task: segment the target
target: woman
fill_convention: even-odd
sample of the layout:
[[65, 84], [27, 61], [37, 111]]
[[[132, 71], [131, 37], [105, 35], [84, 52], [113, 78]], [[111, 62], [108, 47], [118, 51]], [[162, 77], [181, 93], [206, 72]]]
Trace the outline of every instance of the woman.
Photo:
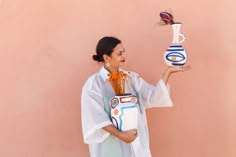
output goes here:
[[149, 138], [145, 110], [146, 108], [159, 107], [165, 107], [172, 106], [172, 102], [169, 95], [169, 91], [166, 85], [171, 74], [190, 69], [189, 67], [168, 67], [165, 71], [162, 77], [155, 87], [147, 83], [134, 72], [128, 72], [131, 77], [126, 84], [126, 92], [135, 95], [139, 98], [139, 120], [138, 129], [134, 129], [126, 131], [120, 131], [111, 123], [110, 114], [109, 101], [115, 94], [110, 84], [107, 80], [108, 74], [119, 71], [125, 71], [120, 68], [125, 62], [125, 50], [123, 45], [119, 39], [112, 37], [103, 37], [98, 43], [96, 49], [96, 55], [93, 55], [93, 59], [104, 64], [100, 71], [89, 77], [83, 88], [81, 101], [82, 115], [82, 124], [84, 140], [85, 143], [89, 144], [89, 148], [91, 157], [151, 157], [149, 145]]

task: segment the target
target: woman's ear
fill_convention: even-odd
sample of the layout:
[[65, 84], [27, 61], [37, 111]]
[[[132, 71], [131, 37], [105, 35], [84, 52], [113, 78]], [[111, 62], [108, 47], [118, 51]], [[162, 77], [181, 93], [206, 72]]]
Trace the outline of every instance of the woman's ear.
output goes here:
[[104, 62], [109, 62], [110, 58], [111, 57], [106, 54], [103, 54], [103, 58]]

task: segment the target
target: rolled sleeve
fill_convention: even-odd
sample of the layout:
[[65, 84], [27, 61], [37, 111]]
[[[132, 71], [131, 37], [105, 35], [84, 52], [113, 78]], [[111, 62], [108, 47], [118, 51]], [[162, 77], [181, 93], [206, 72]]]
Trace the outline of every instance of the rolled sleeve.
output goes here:
[[172, 101], [170, 97], [170, 92], [169, 85], [165, 85], [164, 81], [161, 79], [157, 84], [156, 86], [151, 85], [146, 82], [147, 81], [142, 80], [142, 82], [140, 88], [142, 94], [141, 94], [143, 99], [143, 103], [145, 108], [160, 107], [171, 107], [173, 106]]

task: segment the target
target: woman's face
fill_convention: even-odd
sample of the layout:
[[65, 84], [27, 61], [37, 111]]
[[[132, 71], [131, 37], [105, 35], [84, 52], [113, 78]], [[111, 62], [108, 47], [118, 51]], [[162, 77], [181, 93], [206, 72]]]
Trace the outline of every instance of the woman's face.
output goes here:
[[118, 44], [113, 50], [113, 51], [110, 56], [109, 59], [110, 66], [113, 68], [117, 68], [123, 65], [124, 65], [125, 61], [125, 49], [122, 43]]

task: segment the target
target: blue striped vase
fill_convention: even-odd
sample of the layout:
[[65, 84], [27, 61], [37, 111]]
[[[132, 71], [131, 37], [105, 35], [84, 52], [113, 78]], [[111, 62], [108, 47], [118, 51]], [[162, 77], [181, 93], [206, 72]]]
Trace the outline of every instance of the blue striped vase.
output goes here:
[[[182, 44], [186, 38], [185, 38], [184, 34], [180, 33], [180, 29], [182, 24], [180, 23], [175, 23], [170, 26], [172, 26], [173, 34], [173, 38], [171, 46], [168, 48], [164, 54], [164, 59], [165, 63], [169, 66], [183, 66], [187, 61], [187, 54], [185, 50], [182, 46]], [[182, 38], [182, 40], [180, 42], [179, 39], [181, 36]]]

